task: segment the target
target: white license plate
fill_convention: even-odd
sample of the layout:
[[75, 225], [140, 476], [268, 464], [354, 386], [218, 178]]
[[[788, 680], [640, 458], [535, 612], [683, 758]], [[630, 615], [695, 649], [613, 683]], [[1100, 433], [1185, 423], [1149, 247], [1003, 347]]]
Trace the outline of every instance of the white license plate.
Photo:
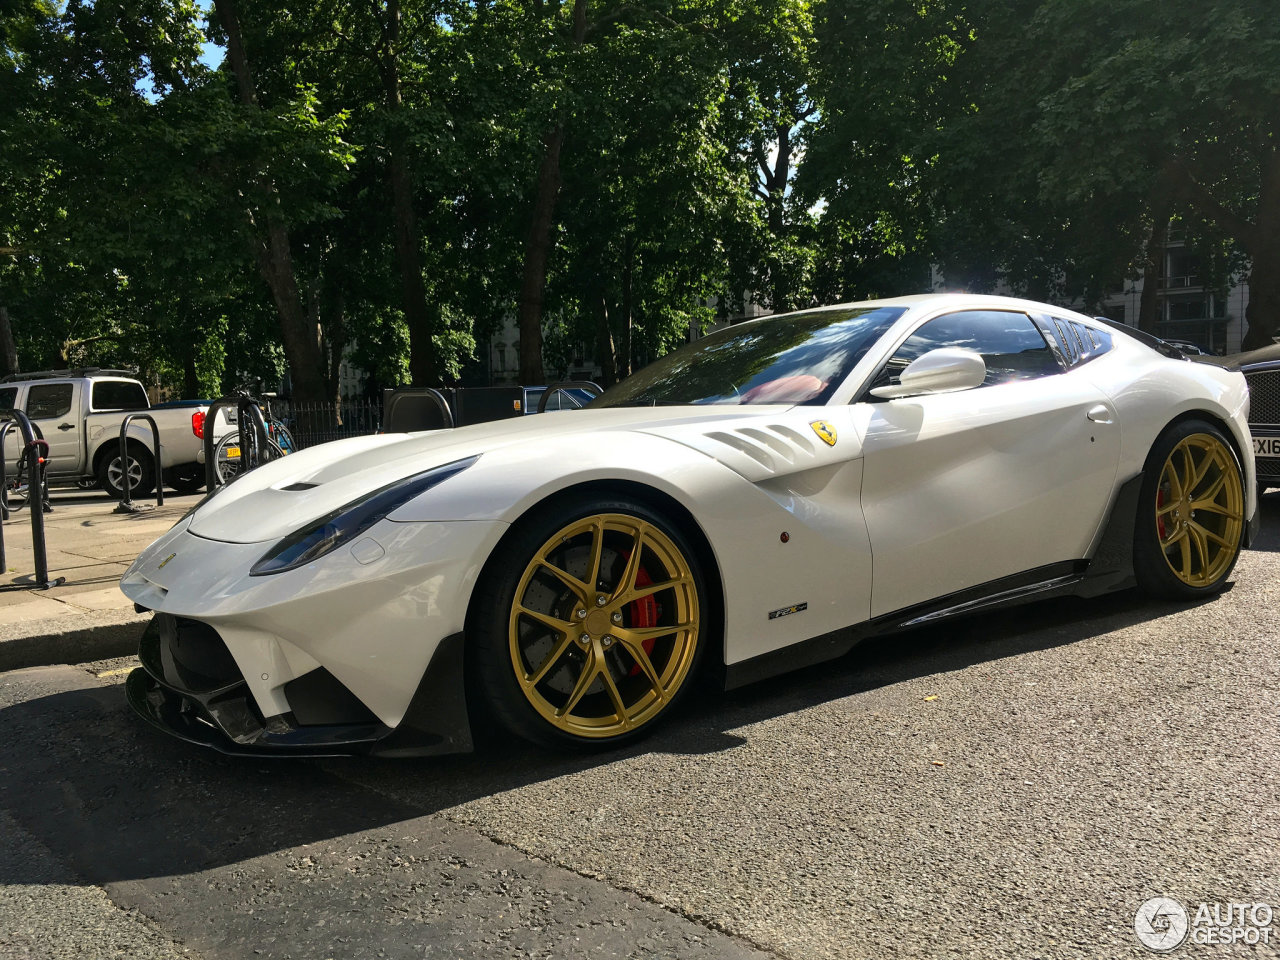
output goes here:
[[1280, 437], [1255, 437], [1253, 440], [1255, 455], [1267, 457], [1280, 457]]

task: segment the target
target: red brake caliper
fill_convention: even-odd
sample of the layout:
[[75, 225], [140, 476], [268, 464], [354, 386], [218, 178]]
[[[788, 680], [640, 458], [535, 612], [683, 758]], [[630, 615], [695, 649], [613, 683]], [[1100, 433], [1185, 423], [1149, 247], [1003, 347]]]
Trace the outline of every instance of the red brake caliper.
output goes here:
[[[631, 602], [628, 606], [630, 627], [640, 629], [656, 626], [658, 617], [658, 606], [654, 596], [650, 594]], [[638, 588], [650, 585], [653, 581], [644, 568], [639, 567], [634, 586]], [[641, 642], [646, 654], [651, 654], [656, 639], [647, 639]], [[636, 676], [642, 671], [638, 664], [633, 664], [628, 676]]]

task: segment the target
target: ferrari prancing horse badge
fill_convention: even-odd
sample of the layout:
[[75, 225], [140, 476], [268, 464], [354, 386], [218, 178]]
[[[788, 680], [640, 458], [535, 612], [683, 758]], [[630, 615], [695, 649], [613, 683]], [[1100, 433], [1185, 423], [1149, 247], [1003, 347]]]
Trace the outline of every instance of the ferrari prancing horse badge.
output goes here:
[[824, 420], [810, 422], [811, 427], [820, 439], [830, 446], [834, 446], [837, 439], [837, 433], [835, 429], [831, 424]]

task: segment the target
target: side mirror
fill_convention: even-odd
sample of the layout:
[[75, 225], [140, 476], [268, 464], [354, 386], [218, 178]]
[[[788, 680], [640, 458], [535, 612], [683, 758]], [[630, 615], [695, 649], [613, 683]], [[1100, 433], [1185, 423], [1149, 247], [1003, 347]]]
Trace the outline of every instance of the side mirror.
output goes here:
[[986, 366], [980, 354], [969, 349], [953, 347], [945, 347], [929, 351], [910, 363], [902, 372], [899, 384], [872, 388], [869, 393], [880, 398], [892, 398], [959, 391], [979, 386], [986, 379]]

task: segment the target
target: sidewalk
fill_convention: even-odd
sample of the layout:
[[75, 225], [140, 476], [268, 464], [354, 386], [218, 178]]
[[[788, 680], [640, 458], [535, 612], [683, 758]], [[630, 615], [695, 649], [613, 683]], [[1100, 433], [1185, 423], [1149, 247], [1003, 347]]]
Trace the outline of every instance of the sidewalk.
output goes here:
[[118, 581], [133, 559], [198, 501], [201, 495], [166, 496], [164, 506], [146, 513], [114, 514], [117, 503], [101, 491], [52, 491], [53, 512], [44, 515], [49, 579], [66, 578], [63, 584], [43, 590], [37, 588], [13, 589], [9, 584], [33, 584], [36, 579], [29, 511], [24, 507], [3, 524], [6, 569], [0, 575], [0, 657], [0, 671], [57, 663], [73, 663], [134, 653], [148, 615], [135, 613], [132, 603], [119, 590]]

